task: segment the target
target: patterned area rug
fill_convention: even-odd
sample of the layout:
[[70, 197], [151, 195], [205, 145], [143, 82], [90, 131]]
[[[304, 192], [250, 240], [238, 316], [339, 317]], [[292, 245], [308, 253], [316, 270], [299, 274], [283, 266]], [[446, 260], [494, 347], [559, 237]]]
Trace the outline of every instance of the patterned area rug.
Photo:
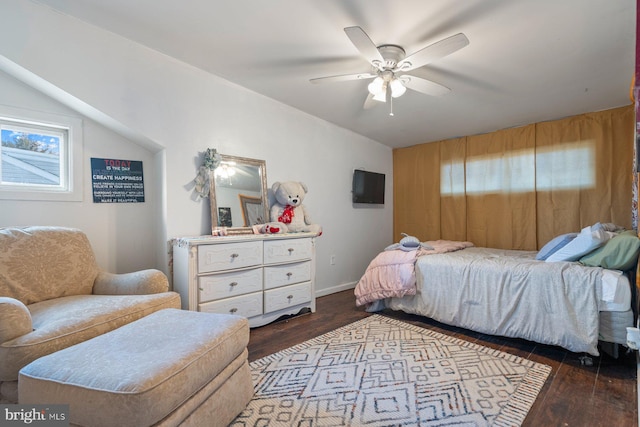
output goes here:
[[551, 370], [548, 366], [379, 315], [373, 315], [250, 364], [256, 393], [246, 409], [231, 426], [450, 426], [516, 426], [522, 423]]

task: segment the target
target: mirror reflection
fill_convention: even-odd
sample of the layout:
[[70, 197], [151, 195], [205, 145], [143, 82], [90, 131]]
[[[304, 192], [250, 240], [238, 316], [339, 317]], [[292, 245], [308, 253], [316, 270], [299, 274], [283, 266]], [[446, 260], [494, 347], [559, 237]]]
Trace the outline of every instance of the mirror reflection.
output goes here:
[[211, 201], [212, 227], [227, 227], [237, 229], [247, 228], [257, 224], [268, 222], [266, 179], [266, 161], [239, 157], [222, 155], [220, 165], [211, 174], [211, 192], [210, 197]]

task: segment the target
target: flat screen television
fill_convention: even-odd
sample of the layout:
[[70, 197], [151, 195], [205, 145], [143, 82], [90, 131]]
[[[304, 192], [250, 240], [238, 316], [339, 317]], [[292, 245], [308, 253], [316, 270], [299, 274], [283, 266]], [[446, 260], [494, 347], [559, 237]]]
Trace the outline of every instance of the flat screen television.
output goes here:
[[384, 204], [385, 186], [385, 174], [356, 169], [353, 174], [352, 191], [352, 203], [373, 204]]

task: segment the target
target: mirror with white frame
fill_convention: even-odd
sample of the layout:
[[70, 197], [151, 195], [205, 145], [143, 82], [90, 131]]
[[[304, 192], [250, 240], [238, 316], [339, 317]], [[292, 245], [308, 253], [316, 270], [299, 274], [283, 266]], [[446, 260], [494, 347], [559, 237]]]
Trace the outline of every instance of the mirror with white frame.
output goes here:
[[251, 233], [253, 225], [262, 224], [268, 222], [269, 217], [267, 193], [266, 162], [261, 160], [226, 155], [222, 154], [217, 168], [210, 172], [210, 196], [212, 235], [217, 228], [225, 227], [229, 234], [240, 233]]

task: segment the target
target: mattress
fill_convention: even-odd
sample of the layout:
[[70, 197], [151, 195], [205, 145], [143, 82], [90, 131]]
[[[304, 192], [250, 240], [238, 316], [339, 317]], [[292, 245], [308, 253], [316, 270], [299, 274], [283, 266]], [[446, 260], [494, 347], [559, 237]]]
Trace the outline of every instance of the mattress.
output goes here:
[[632, 296], [630, 283], [628, 277], [620, 271], [614, 270], [603, 270], [602, 283], [603, 295], [599, 302], [600, 317], [599, 330], [599, 340], [601, 341], [625, 345], [627, 337], [626, 326], [633, 326], [634, 320], [634, 316], [631, 307]]
[[626, 327], [630, 327], [634, 325], [634, 316], [632, 310], [628, 310], [626, 311], [601, 311], [599, 317], [600, 317], [599, 330], [599, 340], [601, 341], [625, 345], [627, 345], [627, 336]]
[[628, 277], [620, 271], [603, 269], [602, 272], [602, 296], [599, 301], [599, 311], [622, 312], [630, 310], [632, 297], [630, 283]]

